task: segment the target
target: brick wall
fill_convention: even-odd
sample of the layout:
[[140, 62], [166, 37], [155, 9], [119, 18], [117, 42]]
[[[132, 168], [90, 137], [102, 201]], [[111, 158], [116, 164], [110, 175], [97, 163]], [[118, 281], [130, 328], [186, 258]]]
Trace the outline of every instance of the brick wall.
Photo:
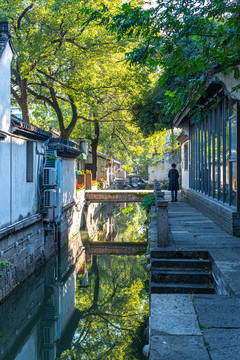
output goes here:
[[0, 278], [0, 301], [4, 298], [18, 285], [42, 265], [61, 247], [68, 242], [68, 257], [72, 260], [76, 259], [78, 253], [82, 246], [80, 235], [80, 227], [85, 198], [84, 200], [84, 196], [81, 200], [71, 206], [67, 207], [63, 214], [62, 220], [57, 228], [55, 224], [47, 224], [43, 222], [42, 216], [38, 214], [18, 222], [13, 225], [3, 229], [0, 232], [0, 260], [6, 260], [10, 262], [9, 266], [3, 268], [3, 274]]
[[191, 189], [182, 189], [182, 194], [186, 196], [187, 200], [195, 207], [204, 214], [206, 215], [225, 231], [231, 235], [240, 236], [240, 214], [238, 213], [232, 208], [218, 201]]

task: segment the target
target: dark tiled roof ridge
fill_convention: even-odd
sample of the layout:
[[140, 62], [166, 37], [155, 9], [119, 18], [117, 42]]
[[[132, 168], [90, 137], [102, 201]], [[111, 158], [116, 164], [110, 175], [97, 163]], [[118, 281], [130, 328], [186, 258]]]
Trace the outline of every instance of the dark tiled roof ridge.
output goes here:
[[12, 127], [14, 127], [13, 133], [14, 133], [25, 136], [30, 138], [34, 138], [33, 137], [45, 139], [45, 140], [52, 137], [52, 136], [51, 132], [45, 130], [29, 123], [22, 120], [18, 118], [14, 115], [11, 115], [11, 123]]
[[13, 53], [15, 52], [13, 46], [11, 39], [10, 28], [10, 22], [8, 21], [1, 21], [0, 24], [0, 59], [7, 45], [8, 42], [9, 44], [11, 49]]

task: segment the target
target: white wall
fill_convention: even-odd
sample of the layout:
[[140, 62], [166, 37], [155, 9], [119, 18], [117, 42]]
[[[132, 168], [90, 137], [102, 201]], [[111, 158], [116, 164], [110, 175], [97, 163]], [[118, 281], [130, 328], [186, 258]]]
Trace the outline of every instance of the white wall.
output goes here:
[[0, 141], [0, 190], [1, 194], [0, 201], [0, 228], [10, 223], [10, 157], [11, 139], [12, 138], [8, 137], [4, 141]]
[[0, 142], [0, 173], [5, 175], [0, 177], [0, 189], [1, 193], [0, 210], [0, 228], [14, 223], [34, 214], [38, 212], [38, 192], [37, 185], [38, 187], [40, 166], [44, 156], [36, 154], [36, 147], [38, 147], [38, 152], [43, 153], [42, 144], [41, 142], [34, 142], [33, 149], [33, 182], [27, 182], [26, 175], [27, 140], [25, 140], [13, 137], [7, 137], [4, 142]]
[[[186, 189], [190, 188], [189, 187], [189, 140], [181, 145], [181, 153], [182, 169], [182, 187]], [[187, 142], [188, 144], [188, 168], [186, 171], [184, 168], [184, 146]]]
[[0, 59], [0, 129], [6, 131], [10, 131], [10, 101], [11, 85], [10, 81], [11, 77], [10, 71], [11, 67], [12, 52], [10, 47], [8, 43], [7, 43], [6, 47]]
[[[221, 73], [217, 73], [213, 79], [211, 80], [215, 81], [216, 76], [217, 77], [219, 81], [223, 82], [229, 93], [233, 99], [240, 100], [240, 91], [235, 91], [231, 90], [236, 86], [239, 85], [239, 78], [235, 79], [233, 75], [233, 72], [227, 74]], [[240, 72], [240, 67], [238, 64], [238, 69]]]
[[74, 199], [76, 184], [75, 175], [76, 167], [76, 163], [75, 159], [64, 159], [63, 157], [62, 161], [61, 172], [62, 186], [61, 190], [62, 198], [62, 206], [65, 206], [71, 203]]
[[168, 173], [171, 168], [171, 163], [176, 163], [177, 167], [177, 169], [180, 173], [181, 163], [180, 165], [180, 160], [178, 160], [179, 156], [178, 154], [165, 154], [159, 162], [152, 166], [149, 166], [148, 171], [148, 182], [153, 184], [155, 179], [159, 181], [168, 181]]

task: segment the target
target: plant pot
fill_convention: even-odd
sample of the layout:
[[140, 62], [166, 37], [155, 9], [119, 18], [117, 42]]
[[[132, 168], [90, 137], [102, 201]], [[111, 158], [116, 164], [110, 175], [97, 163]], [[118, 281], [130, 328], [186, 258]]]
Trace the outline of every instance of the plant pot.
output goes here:
[[86, 184], [86, 174], [78, 174], [77, 177], [77, 184]]
[[92, 190], [92, 175], [90, 172], [89, 174], [85, 174], [86, 178], [85, 187], [86, 190]]

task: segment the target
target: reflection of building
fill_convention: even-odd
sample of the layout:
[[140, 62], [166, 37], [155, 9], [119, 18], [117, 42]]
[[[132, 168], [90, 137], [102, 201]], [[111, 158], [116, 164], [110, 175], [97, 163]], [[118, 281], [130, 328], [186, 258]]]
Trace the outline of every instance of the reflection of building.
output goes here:
[[[85, 235], [85, 240], [96, 241], [113, 241], [116, 235], [115, 222], [115, 218], [119, 210], [119, 204], [102, 204], [92, 203], [88, 205], [86, 216], [85, 230], [83, 232], [82, 240]], [[87, 232], [87, 237], [86, 235]]]
[[[53, 257], [50, 261], [19, 288], [0, 306], [0, 319], [1, 317], [0, 330], [1, 333], [0, 342], [1, 351], [0, 356], [0, 360], [18, 360], [22, 359], [49, 360], [55, 360], [56, 356], [60, 356], [61, 351], [65, 350], [71, 340], [79, 320], [79, 313], [75, 306], [76, 274], [74, 266], [67, 259], [68, 250], [66, 246], [59, 254]], [[79, 258], [77, 266], [81, 266], [85, 256], [84, 254]]]
[[208, 115], [198, 123], [191, 123], [191, 118], [189, 115], [190, 108], [186, 107], [182, 113], [176, 118], [175, 126], [181, 127], [183, 131], [179, 138], [182, 145], [182, 168], [183, 190], [193, 204], [199, 208], [227, 231], [236, 235], [240, 236], [240, 191], [236, 190], [240, 188], [240, 150], [236, 149], [240, 141], [239, 101], [240, 97], [239, 92], [232, 92], [232, 87], [239, 83], [234, 79], [232, 74], [225, 75], [218, 73], [216, 82], [211, 82], [207, 90], [207, 94], [205, 98], [201, 97], [198, 101], [200, 105], [207, 104], [213, 97], [216, 101], [216, 105], [214, 109], [210, 111]]

